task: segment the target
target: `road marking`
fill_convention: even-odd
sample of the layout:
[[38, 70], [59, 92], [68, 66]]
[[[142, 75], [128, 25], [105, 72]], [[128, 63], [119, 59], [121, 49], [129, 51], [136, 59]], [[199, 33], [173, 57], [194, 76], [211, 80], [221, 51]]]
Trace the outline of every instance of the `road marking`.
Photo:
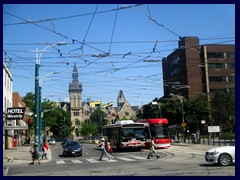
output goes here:
[[85, 153], [86, 155], [90, 155], [86, 152]]
[[3, 176], [7, 176], [8, 175], [9, 167], [7, 167], [5, 172], [3, 172]]
[[123, 157], [115, 157], [118, 159], [126, 161], [136, 161], [133, 159], [131, 159]]
[[[127, 157], [122, 157], [116, 156], [118, 157], [112, 157], [114, 158], [109, 160], [108, 157], [104, 157], [103, 156], [102, 161], [111, 162], [119, 162], [119, 160], [124, 161], [130, 161], [143, 160], [147, 160], [147, 158], [146, 157], [131, 155]], [[100, 161], [96, 158], [88, 158], [86, 159], [82, 159], [80, 160], [76, 159], [71, 160], [71, 162], [76, 164], [79, 163], [85, 163], [83, 162], [87, 161], [91, 163], [95, 163], [102, 162]], [[57, 163], [55, 164], [66, 164], [65, 160], [59, 160], [55, 162]]]
[[131, 158], [140, 159], [140, 160], [147, 159], [146, 157], [136, 156], [131, 156]]
[[70, 160], [74, 163], [82, 163], [82, 161], [78, 160]]
[[66, 163], [62, 160], [58, 160], [60, 161], [56, 161], [56, 164], [64, 164]]
[[118, 162], [118, 161], [114, 159], [110, 159], [110, 160], [107, 158], [103, 158], [102, 160], [109, 162]]
[[88, 161], [92, 163], [99, 162], [101, 162], [95, 159], [85, 159]]

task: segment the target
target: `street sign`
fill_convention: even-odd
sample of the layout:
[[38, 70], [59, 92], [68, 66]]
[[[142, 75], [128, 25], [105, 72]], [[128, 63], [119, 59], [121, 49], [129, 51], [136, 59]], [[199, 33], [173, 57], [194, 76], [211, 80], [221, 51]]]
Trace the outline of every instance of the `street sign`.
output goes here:
[[181, 126], [184, 127], [186, 127], [188, 125], [184, 122], [182, 122]]
[[211, 133], [216, 132], [220, 132], [220, 126], [208, 126], [208, 132]]
[[25, 111], [25, 107], [18, 107], [16, 108], [7, 108], [7, 120], [22, 120], [24, 116]]

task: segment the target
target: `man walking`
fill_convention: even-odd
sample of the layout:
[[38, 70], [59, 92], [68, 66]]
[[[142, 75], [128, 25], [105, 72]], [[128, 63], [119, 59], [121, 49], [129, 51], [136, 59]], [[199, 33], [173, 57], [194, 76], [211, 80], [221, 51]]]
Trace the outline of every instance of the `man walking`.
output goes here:
[[157, 155], [155, 149], [155, 142], [154, 144], [155, 138], [153, 137], [150, 144], [150, 149], [147, 159], [150, 159], [150, 156], [154, 153], [157, 159], [161, 156], [159, 155]]

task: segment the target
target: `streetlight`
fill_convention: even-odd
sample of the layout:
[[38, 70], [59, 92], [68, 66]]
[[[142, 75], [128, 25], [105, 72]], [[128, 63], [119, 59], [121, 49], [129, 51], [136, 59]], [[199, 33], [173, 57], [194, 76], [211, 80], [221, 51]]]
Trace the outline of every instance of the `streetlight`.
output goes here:
[[182, 124], [181, 124], [184, 128], [184, 136], [183, 134], [184, 138], [184, 144], [186, 142], [185, 135], [185, 129], [186, 123], [184, 121], [184, 115], [183, 102], [183, 96], [180, 96], [170, 93], [170, 96], [174, 96], [178, 98], [180, 101], [181, 105], [182, 119]]
[[160, 113], [160, 119], [162, 117], [161, 112], [161, 103], [159, 103], [155, 101], [154, 102], [153, 100], [152, 105], [158, 105], [158, 106]]
[[174, 96], [178, 98], [180, 100], [181, 106], [182, 118], [182, 122], [184, 122], [184, 114], [183, 110], [184, 112], [183, 107], [183, 96], [180, 96], [170, 93], [170, 96]]
[[[39, 84], [39, 90], [40, 98], [39, 96], [40, 102], [39, 101], [40, 105], [40, 111], [41, 113], [45, 112], [47, 111], [42, 111], [42, 102], [41, 104], [42, 97], [41, 99], [42, 92], [41, 94], [42, 90], [42, 88], [44, 79], [45, 79], [49, 76], [51, 75], [60, 74], [60, 72], [51, 72], [47, 74], [43, 77], [39, 77], [40, 81], [41, 80]], [[39, 126], [40, 142], [42, 142], [42, 136], [41, 138], [42, 132], [42, 122], [43, 114], [41, 116], [41, 118]], [[44, 119], [44, 140], [46, 140], [46, 119]]]
[[38, 145], [38, 147], [40, 147], [41, 139], [41, 133], [40, 128], [42, 123], [41, 116], [41, 110], [40, 112], [41, 104], [41, 98], [40, 100], [41, 94], [41, 87], [39, 85], [39, 74], [40, 62], [42, 54], [47, 48], [51, 47], [56, 48], [53, 46], [58, 45], [56, 46], [65, 45], [67, 44], [64, 42], [59, 42], [54, 44], [49, 44], [43, 49], [39, 51], [40, 50], [36, 49], [36, 55], [35, 72], [35, 118], [36, 116], [35, 123], [35, 143], [39, 144]]

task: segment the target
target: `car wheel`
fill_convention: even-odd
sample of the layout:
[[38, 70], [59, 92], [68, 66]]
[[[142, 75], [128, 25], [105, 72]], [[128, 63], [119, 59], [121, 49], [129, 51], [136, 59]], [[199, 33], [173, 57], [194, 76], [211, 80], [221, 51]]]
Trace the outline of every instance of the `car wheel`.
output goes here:
[[225, 153], [223, 154], [221, 154], [218, 159], [218, 163], [223, 166], [228, 166], [232, 161], [232, 159], [230, 155]]

